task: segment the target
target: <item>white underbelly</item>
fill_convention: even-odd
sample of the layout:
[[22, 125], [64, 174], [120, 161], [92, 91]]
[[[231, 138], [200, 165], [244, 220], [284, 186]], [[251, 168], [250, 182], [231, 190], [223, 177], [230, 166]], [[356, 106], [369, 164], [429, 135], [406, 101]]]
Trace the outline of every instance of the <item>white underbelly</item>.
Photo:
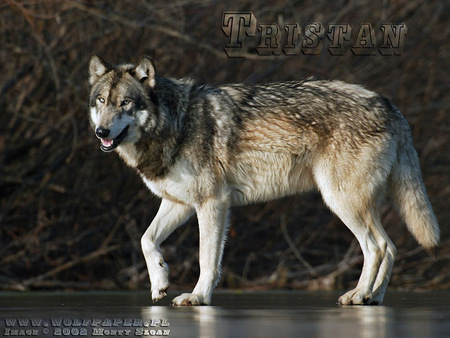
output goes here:
[[237, 159], [237, 166], [227, 175], [228, 185], [232, 192], [232, 201], [233, 205], [243, 205], [256, 202], [266, 201], [297, 193], [312, 190], [315, 186], [313, 177], [306, 160], [294, 155], [283, 153], [255, 152], [251, 154], [247, 153], [243, 156]]
[[197, 173], [187, 161], [179, 161], [172, 167], [169, 175], [162, 179], [150, 180], [142, 176], [145, 183], [150, 190], [158, 196], [176, 202], [194, 206], [198, 204], [203, 200], [219, 193], [228, 195], [232, 205], [244, 205], [256, 202], [262, 202], [313, 189], [315, 185], [311, 171], [308, 166], [308, 160], [297, 155], [283, 153], [255, 152], [242, 153], [236, 157], [232, 165], [225, 168], [225, 175], [220, 177], [212, 177], [214, 170], [207, 170]]

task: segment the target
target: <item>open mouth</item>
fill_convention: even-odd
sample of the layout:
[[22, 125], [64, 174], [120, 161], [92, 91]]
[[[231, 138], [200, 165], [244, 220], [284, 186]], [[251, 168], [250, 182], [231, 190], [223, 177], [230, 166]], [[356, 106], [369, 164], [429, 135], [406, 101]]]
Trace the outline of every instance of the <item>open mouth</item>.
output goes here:
[[101, 141], [101, 150], [105, 152], [109, 152], [113, 150], [120, 145], [120, 144], [127, 135], [129, 127], [130, 126], [126, 126], [122, 131], [116, 138], [112, 139], [100, 139]]

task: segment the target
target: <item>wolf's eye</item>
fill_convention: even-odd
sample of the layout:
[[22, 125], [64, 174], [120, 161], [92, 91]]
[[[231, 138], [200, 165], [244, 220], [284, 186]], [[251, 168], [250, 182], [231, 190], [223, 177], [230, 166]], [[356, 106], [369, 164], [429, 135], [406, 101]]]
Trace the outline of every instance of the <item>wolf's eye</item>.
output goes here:
[[105, 99], [103, 97], [99, 97], [98, 100], [100, 103], [105, 103]]
[[128, 105], [131, 101], [127, 99], [126, 99], [121, 102], [121, 106], [123, 106]]

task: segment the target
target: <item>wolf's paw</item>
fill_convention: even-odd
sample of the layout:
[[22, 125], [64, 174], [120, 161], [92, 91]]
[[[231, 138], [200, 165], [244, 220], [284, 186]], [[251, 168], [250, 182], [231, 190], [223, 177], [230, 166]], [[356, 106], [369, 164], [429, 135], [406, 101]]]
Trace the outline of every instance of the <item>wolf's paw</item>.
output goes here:
[[170, 284], [169, 285], [168, 275], [169, 273], [167, 265], [162, 261], [156, 268], [151, 270], [150, 278], [151, 284], [151, 292], [153, 303], [161, 299], [167, 295], [167, 290]]
[[210, 301], [206, 301], [206, 300], [203, 296], [189, 293], [185, 293], [173, 299], [172, 304], [174, 306], [189, 306], [208, 305]]
[[153, 303], [154, 303], [166, 296], [167, 296], [167, 290], [169, 286], [168, 284], [165, 288], [154, 290], [152, 290], [152, 297]]
[[356, 288], [354, 289], [349, 291], [340, 297], [338, 301], [338, 304], [343, 305], [378, 305], [379, 301], [375, 298], [373, 298], [371, 293], [369, 292], [370, 291], [360, 290]]

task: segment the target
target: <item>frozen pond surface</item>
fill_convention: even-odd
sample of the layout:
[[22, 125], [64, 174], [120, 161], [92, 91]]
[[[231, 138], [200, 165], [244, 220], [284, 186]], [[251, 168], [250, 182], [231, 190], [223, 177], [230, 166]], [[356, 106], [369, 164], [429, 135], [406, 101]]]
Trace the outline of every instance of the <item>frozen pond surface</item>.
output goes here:
[[266, 292], [236, 292], [216, 291], [213, 295], [212, 306], [180, 308], [169, 306], [171, 299], [179, 293], [173, 293], [155, 305], [151, 303], [149, 292], [113, 292], [67, 293], [52, 292], [44, 293], [0, 293], [0, 336], [37, 336], [41, 337], [70, 336], [98, 337], [103, 336], [124, 336], [167, 335], [171, 337], [337, 337], [365, 337], [369, 338], [392, 337], [450, 337], [450, 291], [422, 292], [424, 293], [387, 291], [384, 306], [363, 306], [343, 307], [335, 304], [341, 292], [272, 291]]

